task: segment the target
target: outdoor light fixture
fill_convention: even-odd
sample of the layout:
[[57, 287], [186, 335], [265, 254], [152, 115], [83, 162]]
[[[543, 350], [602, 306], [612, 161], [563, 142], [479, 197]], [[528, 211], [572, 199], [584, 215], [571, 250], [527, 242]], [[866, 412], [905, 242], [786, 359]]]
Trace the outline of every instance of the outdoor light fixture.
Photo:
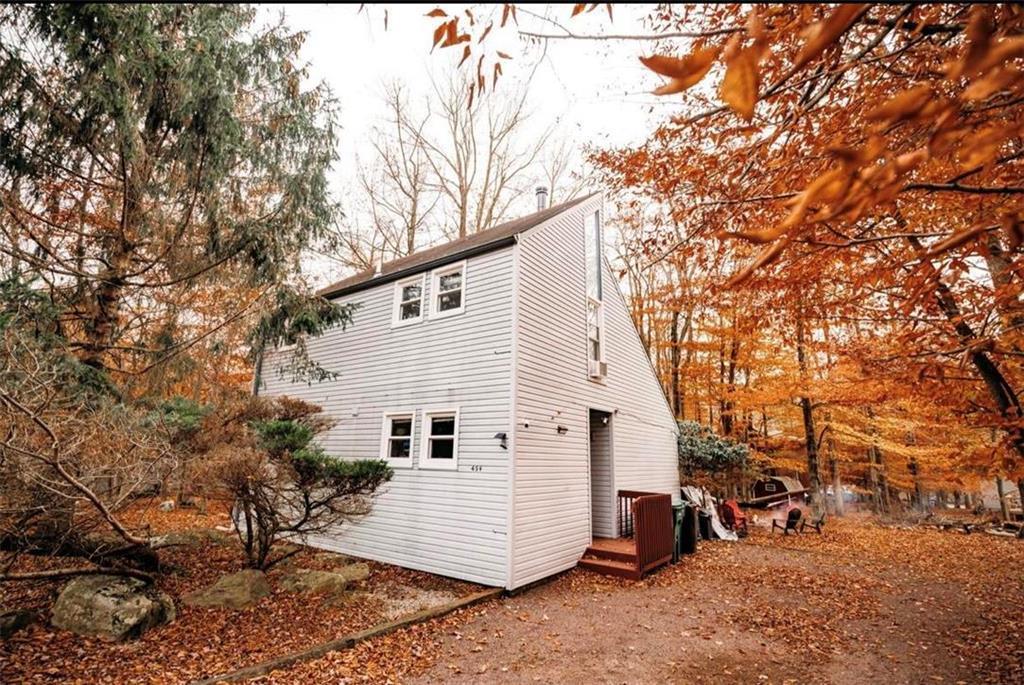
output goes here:
[[507, 434], [504, 432], [499, 432], [494, 435], [494, 438], [500, 441], [500, 445], [502, 449], [507, 449]]
[[556, 427], [556, 432], [561, 435], [567, 433], [569, 429], [566, 426], [560, 425]]

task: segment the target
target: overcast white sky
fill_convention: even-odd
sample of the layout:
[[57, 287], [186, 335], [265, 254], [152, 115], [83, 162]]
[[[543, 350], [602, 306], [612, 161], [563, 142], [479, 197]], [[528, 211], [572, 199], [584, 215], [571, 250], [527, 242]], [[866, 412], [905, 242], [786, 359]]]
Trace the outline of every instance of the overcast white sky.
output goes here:
[[[383, 83], [399, 78], [413, 93], [425, 96], [429, 91], [429, 72], [455, 68], [459, 47], [431, 54], [432, 32], [437, 22], [424, 15], [438, 5], [402, 5], [368, 6], [360, 13], [357, 5], [281, 5], [263, 7], [261, 21], [268, 21], [283, 13], [288, 27], [309, 33], [301, 55], [309, 63], [310, 79], [327, 82], [341, 103], [341, 159], [332, 183], [342, 202], [351, 191], [356, 154], [367, 154], [366, 138], [375, 122], [383, 115], [379, 94]], [[508, 32], [498, 38], [497, 46], [514, 56], [505, 66], [506, 86], [533, 73], [530, 89], [530, 104], [537, 131], [557, 123], [562, 136], [570, 139], [577, 145], [613, 146], [641, 141], [666, 114], [666, 103], [646, 93], [655, 83], [636, 58], [644, 46], [635, 42], [617, 42], [564, 40], [548, 41], [546, 52], [538, 45], [530, 46]], [[525, 10], [556, 18], [578, 32], [595, 33], [636, 29], [646, 9], [616, 6], [614, 24], [603, 11], [569, 20], [571, 5], [550, 6], [538, 5]], [[519, 25], [549, 32], [558, 31], [555, 27], [519, 11]], [[384, 7], [388, 9], [388, 27], [384, 29]]]

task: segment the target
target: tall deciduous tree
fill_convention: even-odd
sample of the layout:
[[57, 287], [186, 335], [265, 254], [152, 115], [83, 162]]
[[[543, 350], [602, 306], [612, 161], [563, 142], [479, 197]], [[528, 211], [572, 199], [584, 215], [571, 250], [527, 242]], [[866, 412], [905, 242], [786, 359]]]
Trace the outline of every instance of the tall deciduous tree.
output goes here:
[[[121, 538], [114, 551], [151, 550], [155, 541], [123, 524], [118, 511], [174, 467], [168, 432], [149, 408], [220, 362], [227, 364], [209, 378], [235, 390], [249, 363], [238, 349], [296, 342], [349, 318], [351, 310], [306, 294], [297, 277], [299, 253], [326, 236], [336, 210], [327, 193], [326, 175], [335, 157], [335, 104], [324, 87], [307, 88], [297, 54], [303, 38], [281, 26], [255, 27], [251, 7], [222, 5], [41, 5], [0, 7], [0, 339], [5, 353], [0, 369], [0, 459], [1, 537], [41, 518], [27, 544], [41, 548], [84, 547], [81, 534], [99, 525]], [[293, 373], [315, 377], [330, 373], [299, 353], [289, 365]]]
[[[961, 472], [1024, 473], [1024, 449], [1018, 316], [1022, 291], [1021, 164], [1020, 130], [1024, 122], [1024, 81], [1021, 77], [1024, 13], [1015, 3], [987, 5], [938, 4], [658, 5], [649, 12], [643, 30], [616, 30], [614, 38], [637, 43], [654, 93], [679, 106], [644, 145], [605, 153], [601, 161], [619, 177], [619, 187], [663, 203], [673, 218], [693, 226], [685, 241], [676, 241], [664, 230], [647, 235], [652, 261], [703, 243], [724, 265], [714, 290], [722, 297], [758, 299], [792, 319], [808, 289], [817, 285], [804, 318], [806, 341], [826, 338], [847, 369], [859, 369], [859, 387], [882, 381], [884, 393], [864, 392], [864, 397], [883, 398], [873, 420], [881, 426], [908, 421], [908, 406], [926, 426], [934, 409], [945, 412], [945, 421], [976, 432], [955, 466]], [[601, 40], [552, 21], [557, 30], [522, 28], [523, 15], [506, 6], [500, 20], [471, 22], [454, 12], [435, 15], [446, 28], [440, 45], [469, 50], [478, 76], [490, 76], [489, 65], [499, 63], [478, 35], [515, 32], [536, 40]], [[899, 444], [869, 449], [877, 476], [882, 463], [896, 471], [890, 452], [908, 454], [919, 448], [920, 435], [905, 433]], [[836, 401], [827, 385], [817, 388], [803, 413], [813, 420], [816, 405]], [[938, 450], [922, 477], [933, 467], [949, 470]], [[820, 446], [807, 429], [804, 441], [808, 454]], [[813, 354], [804, 358], [810, 377], [819, 365]], [[597, 9], [600, 5], [576, 5], [572, 15]], [[1001, 438], [997, 445], [988, 440], [993, 428]]]

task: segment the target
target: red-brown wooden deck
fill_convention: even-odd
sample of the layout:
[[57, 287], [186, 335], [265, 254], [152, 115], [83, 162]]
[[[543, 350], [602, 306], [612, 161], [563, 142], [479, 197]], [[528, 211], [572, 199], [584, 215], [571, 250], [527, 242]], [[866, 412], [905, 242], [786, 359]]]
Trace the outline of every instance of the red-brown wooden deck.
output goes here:
[[[579, 563], [581, 567], [609, 575], [638, 580], [647, 572], [671, 560], [674, 541], [674, 530], [670, 495], [629, 491], [618, 491], [620, 501], [626, 500], [628, 504], [620, 507], [619, 530], [626, 530], [632, 536], [619, 538], [595, 538], [585, 552]], [[624, 525], [623, 516], [628, 511], [628, 525]]]

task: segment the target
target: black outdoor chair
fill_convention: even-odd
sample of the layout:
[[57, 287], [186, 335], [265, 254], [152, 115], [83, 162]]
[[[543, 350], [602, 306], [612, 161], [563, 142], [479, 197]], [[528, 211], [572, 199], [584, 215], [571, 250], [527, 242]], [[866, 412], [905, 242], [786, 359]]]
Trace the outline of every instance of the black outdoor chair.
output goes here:
[[791, 531], [798, 534], [798, 528], [802, 515], [802, 511], [798, 508], [789, 510], [785, 524], [776, 519], [772, 520], [772, 528], [770, 532], [774, 532], [775, 529], [781, 529], [786, 536]]
[[800, 532], [802, 533], [809, 527], [814, 529], [819, 535], [822, 534], [822, 529], [825, 523], [825, 513], [822, 513], [817, 519], [809, 520], [805, 520], [800, 523]]

